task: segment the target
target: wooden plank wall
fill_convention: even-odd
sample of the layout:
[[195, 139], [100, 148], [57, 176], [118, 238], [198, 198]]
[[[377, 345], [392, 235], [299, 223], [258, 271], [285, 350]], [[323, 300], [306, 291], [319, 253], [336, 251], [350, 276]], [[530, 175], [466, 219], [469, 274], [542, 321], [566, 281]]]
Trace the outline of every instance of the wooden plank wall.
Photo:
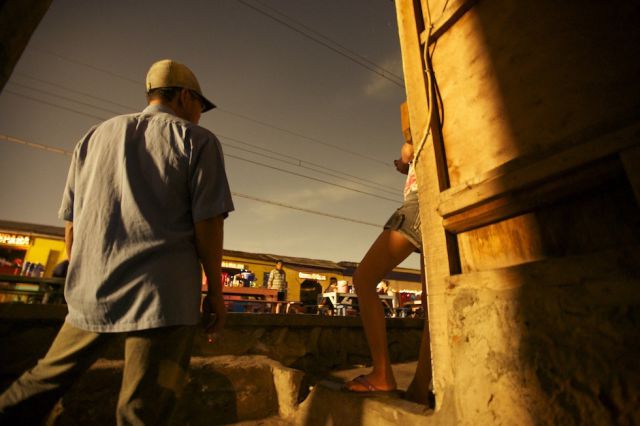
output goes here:
[[[396, 5], [408, 104], [414, 143], [419, 144], [430, 131], [416, 164], [428, 285], [429, 316], [436, 402], [441, 406], [454, 381], [455, 367], [451, 361], [452, 338], [448, 333], [447, 293], [455, 275], [473, 287], [474, 274], [546, 260], [640, 245], [640, 69], [640, 26], [635, 23], [640, 14], [638, 2], [593, 2], [578, 8], [570, 2], [489, 0], [485, 1], [397, 0]], [[429, 39], [431, 63], [442, 105], [429, 117], [429, 101], [435, 98], [426, 75], [422, 49]]]

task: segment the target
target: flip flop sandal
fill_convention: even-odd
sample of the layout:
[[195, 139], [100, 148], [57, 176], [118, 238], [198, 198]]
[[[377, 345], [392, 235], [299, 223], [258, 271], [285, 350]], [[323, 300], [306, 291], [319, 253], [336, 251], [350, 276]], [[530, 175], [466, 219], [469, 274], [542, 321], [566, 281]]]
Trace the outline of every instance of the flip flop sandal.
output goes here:
[[373, 385], [364, 375], [360, 375], [352, 380], [351, 382], [356, 383], [360, 385], [366, 389], [368, 389], [364, 391], [360, 390], [356, 390], [348, 388], [346, 382], [343, 386], [343, 390], [353, 393], [367, 395], [371, 396], [375, 395], [379, 395], [400, 396], [400, 392], [396, 389], [390, 390], [382, 390]]

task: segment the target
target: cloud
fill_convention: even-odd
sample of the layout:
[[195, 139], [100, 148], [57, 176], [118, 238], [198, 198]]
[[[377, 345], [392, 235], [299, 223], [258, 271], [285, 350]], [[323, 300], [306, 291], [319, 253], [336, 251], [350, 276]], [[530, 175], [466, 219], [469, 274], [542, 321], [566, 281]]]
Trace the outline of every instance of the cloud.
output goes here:
[[[370, 76], [364, 86], [364, 92], [368, 97], [381, 98], [385, 98], [389, 96], [397, 94], [398, 86], [392, 82], [376, 73], [370, 73]], [[389, 56], [380, 63], [380, 66], [396, 75], [403, 76], [402, 67], [402, 63], [400, 58], [394, 55], [395, 56]]]

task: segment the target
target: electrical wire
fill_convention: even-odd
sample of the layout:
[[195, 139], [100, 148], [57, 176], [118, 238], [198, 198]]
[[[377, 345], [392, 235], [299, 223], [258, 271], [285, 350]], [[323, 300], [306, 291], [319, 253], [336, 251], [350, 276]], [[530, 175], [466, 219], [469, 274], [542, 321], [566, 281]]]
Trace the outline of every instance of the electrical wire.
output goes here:
[[[265, 152], [271, 154], [277, 155], [279, 157], [266, 157], [283, 161], [281, 158], [288, 158], [294, 161], [294, 163], [287, 163], [300, 167], [322, 172], [329, 171], [341, 174], [340, 178], [344, 179], [344, 177], [356, 179], [360, 182], [353, 182], [386, 192], [397, 194], [398, 190], [396, 187], [385, 185], [375, 181], [347, 173], [340, 170], [333, 169], [323, 164], [319, 164], [300, 159], [299, 158], [265, 148], [239, 139], [224, 135], [216, 132], [216, 135], [227, 140], [251, 147]], [[374, 185], [368, 185], [361, 183], [362, 182], [373, 184]], [[308, 166], [310, 166], [321, 168], [320, 170]], [[247, 152], [253, 152], [248, 150], [247, 150]]]
[[[390, 198], [376, 194], [347, 186], [335, 183], [322, 179], [298, 173], [278, 167], [255, 161], [231, 154], [226, 153], [225, 156], [237, 160], [246, 162], [266, 168], [278, 171], [282, 173], [288, 174], [336, 187], [372, 197], [395, 203], [400, 203], [402, 200]], [[90, 114], [86, 114], [87, 116], [91, 116]], [[13, 141], [8, 139], [6, 140]], [[78, 111], [74, 111], [79, 113]]]
[[261, 166], [267, 168], [279, 171], [283, 173], [290, 174], [299, 177], [305, 178], [314, 181], [326, 184], [365, 195], [395, 203], [401, 203], [402, 201], [398, 199], [394, 199], [382, 196], [365, 191], [360, 190], [339, 184], [334, 183], [321, 179], [301, 174], [277, 167], [258, 162], [241, 157], [230, 154], [225, 154], [225, 157], [229, 157], [238, 160]]
[[[236, 0], [241, 4], [269, 18], [338, 54], [354, 62], [394, 84], [399, 87], [404, 88], [404, 81], [401, 77], [382, 67], [326, 36], [316, 31], [294, 19], [280, 11], [259, 1], [255, 1], [264, 8], [261, 8], [244, 0]], [[278, 14], [280, 17], [273, 15]]]
[[[427, 33], [424, 45], [423, 53], [424, 71], [427, 80], [426, 85], [426, 93], [428, 109], [427, 116], [427, 127], [424, 135], [421, 139], [414, 154], [414, 163], [417, 163], [431, 130], [433, 124], [436, 108], [442, 110], [439, 89], [435, 83], [435, 78], [432, 66], [431, 59], [435, 50], [430, 53], [429, 48], [432, 33], [434, 26], [431, 14], [428, 0], [426, 0], [425, 4], [427, 15]], [[449, 0], [445, 0], [439, 20], [444, 16]], [[432, 95], [436, 96], [435, 100]]]
[[371, 226], [378, 228], [381, 226], [374, 223], [362, 221], [357, 219], [349, 218], [332, 214], [322, 212], [314, 210], [303, 208], [269, 200], [234, 192], [232, 192], [232, 195], [263, 203], [299, 211], [312, 214], [318, 215], [355, 223]]
[[233, 112], [220, 107], [215, 108], [220, 111], [269, 128], [301, 138], [348, 154], [366, 159], [377, 163], [387, 167], [392, 167], [388, 161], [384, 161], [358, 152], [350, 150], [338, 145], [333, 144], [314, 138], [277, 126], [249, 117], [245, 115]]
[[54, 147], [47, 145], [27, 141], [7, 135], [0, 134], [0, 139], [10, 142], [26, 146], [31, 148], [38, 149], [50, 152], [68, 156], [72, 156], [72, 152], [60, 148]]
[[112, 76], [120, 79], [125, 80], [138, 86], [142, 83], [135, 79], [130, 78], [113, 72], [78, 60], [71, 58], [40, 48], [36, 46], [30, 46], [29, 50], [35, 51], [44, 54], [52, 56], [65, 61], [77, 64]]
[[[43, 93], [56, 98], [61, 99], [72, 102], [95, 109], [103, 111], [111, 114], [118, 115], [124, 114], [122, 111], [116, 111], [109, 109], [100, 107], [90, 103], [71, 98], [49, 91], [43, 89], [39, 89], [13, 81], [9, 81], [9, 84], [21, 87], [25, 89], [35, 91], [39, 93]], [[10, 92], [15, 95], [17, 92]]]
[[[335, 149], [379, 163], [390, 168], [390, 164], [376, 158], [365, 155], [356, 151], [352, 151], [334, 144], [331, 144], [315, 138], [309, 137], [305, 135], [252, 118], [248, 116], [231, 111], [221, 107], [217, 107], [216, 111], [241, 118], [241, 119], [253, 122], [262, 126], [270, 128], [322, 145]], [[16, 72], [15, 74], [41, 83], [49, 85], [103, 102], [109, 103], [113, 105], [133, 111], [135, 109], [127, 105], [111, 101], [107, 99], [96, 96], [55, 83], [32, 76], [24, 73]], [[103, 110], [117, 114], [122, 113], [102, 108]], [[52, 93], [31, 87], [32, 90], [36, 90], [51, 94]], [[9, 82], [17, 85], [26, 86], [11, 80]], [[393, 188], [387, 187], [387, 188], [396, 190]]]
[[[112, 101], [105, 98], [100, 97], [63, 85], [50, 81], [46, 80], [21, 72], [15, 71], [12, 75], [18, 76], [24, 78], [30, 79], [37, 82], [64, 90], [73, 93], [99, 101], [108, 103], [113, 105], [119, 107], [123, 108], [128, 111], [131, 110], [135, 110], [131, 106]], [[16, 82], [12, 79], [8, 81], [14, 83]]]
[[[337, 187], [384, 200], [399, 203], [400, 201], [396, 199], [393, 199], [357, 189], [334, 183], [321, 179], [308, 176], [290, 171], [263, 163], [246, 159], [241, 157], [230, 154], [226, 154], [225, 156], [250, 163], [296, 176], [323, 183]], [[98, 119], [100, 121], [105, 121], [105, 117], [96, 116], [92, 114], [76, 110], [29, 96], [12, 91], [8, 89], [4, 89], [5, 92], [31, 100], [66, 110], [89, 117]]]
[[[232, 192], [232, 195], [258, 202], [298, 211], [350, 222], [360, 224], [376, 227], [380, 227], [380, 225], [355, 219], [323, 212], [299, 207], [275, 201], [236, 192]], [[4, 140], [10, 142], [26, 146], [32, 148], [63, 155], [71, 157], [73, 152], [43, 144], [36, 143], [13, 137], [8, 135], [0, 134], [0, 140]]]
[[[245, 120], [253, 122], [257, 124], [296, 136], [308, 141], [318, 144], [358, 157], [377, 163], [386, 167], [392, 167], [389, 162], [365, 155], [359, 152], [349, 150], [339, 145], [333, 144], [279, 127], [251, 117], [222, 108], [221, 106], [217, 106], [216, 111], [223, 112], [233, 115]], [[139, 86], [144, 83], [96, 66], [87, 63], [36, 47], [30, 47], [30, 50], [55, 57], [62, 60], [87, 67], [94, 70], [102, 72]]]
[[81, 115], [102, 121], [106, 118], [92, 114], [74, 109], [40, 99], [27, 95], [9, 90], [11, 89], [3, 89], [3, 93], [7, 93], [30, 100], [57, 108], [61, 109]]
[[[313, 171], [322, 173], [366, 187], [391, 194], [397, 194], [399, 190], [369, 180], [352, 175], [321, 165], [305, 161], [289, 155], [266, 149], [232, 137], [218, 134], [222, 138], [268, 152], [277, 156], [267, 155], [243, 148], [235, 147], [226, 143], [224, 145], [256, 155], [259, 155], [270, 159]], [[43, 93], [93, 108], [118, 115], [123, 112], [104, 108], [88, 103], [60, 95], [56, 93], [15, 82], [10, 80], [10, 84], [16, 85], [31, 90]], [[62, 107], [67, 110], [102, 120], [109, 118], [107, 117], [100, 117], [70, 108]], [[36, 98], [12, 91], [8, 90], [9, 93], [36, 101]], [[129, 109], [131, 113], [134, 109], [128, 105], [119, 104], [123, 107]], [[295, 163], [289, 162], [280, 157], [288, 158], [295, 161]], [[108, 100], [94, 96], [91, 97], [107, 102]], [[349, 178], [355, 178], [362, 182], [355, 181]], [[338, 173], [345, 176], [336, 175], [330, 172]], [[60, 104], [46, 103], [53, 106]], [[375, 185], [371, 185], [363, 182], [369, 182]], [[84, 94], [83, 92], [75, 91], [80, 94]], [[62, 89], [64, 86], [57, 85]]]
[[[307, 166], [303, 166], [302, 163], [293, 164], [281, 158], [249, 150], [245, 148], [241, 148], [231, 145], [227, 143], [221, 142], [226, 148], [237, 149], [250, 154], [257, 155], [276, 161], [279, 161], [294, 166], [303, 168], [323, 174], [329, 176], [334, 177], [338, 179], [344, 180], [372, 189], [384, 192], [394, 195], [398, 195], [398, 190], [387, 190], [371, 185], [344, 178], [343, 176], [336, 174], [330, 172], [331, 169], [319, 169], [312, 167]], [[228, 138], [222, 135], [218, 134], [217, 136], [223, 140], [228, 140]]]

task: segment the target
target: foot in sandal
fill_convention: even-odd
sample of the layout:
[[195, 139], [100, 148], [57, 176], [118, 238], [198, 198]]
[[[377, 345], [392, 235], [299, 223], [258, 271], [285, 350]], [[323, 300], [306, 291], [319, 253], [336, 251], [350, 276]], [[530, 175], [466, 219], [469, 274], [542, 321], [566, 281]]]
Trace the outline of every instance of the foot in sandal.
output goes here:
[[361, 375], [344, 384], [343, 388], [350, 392], [372, 395], [381, 394], [399, 394], [395, 386], [396, 385], [378, 384], [374, 383], [370, 377], [363, 375]]

